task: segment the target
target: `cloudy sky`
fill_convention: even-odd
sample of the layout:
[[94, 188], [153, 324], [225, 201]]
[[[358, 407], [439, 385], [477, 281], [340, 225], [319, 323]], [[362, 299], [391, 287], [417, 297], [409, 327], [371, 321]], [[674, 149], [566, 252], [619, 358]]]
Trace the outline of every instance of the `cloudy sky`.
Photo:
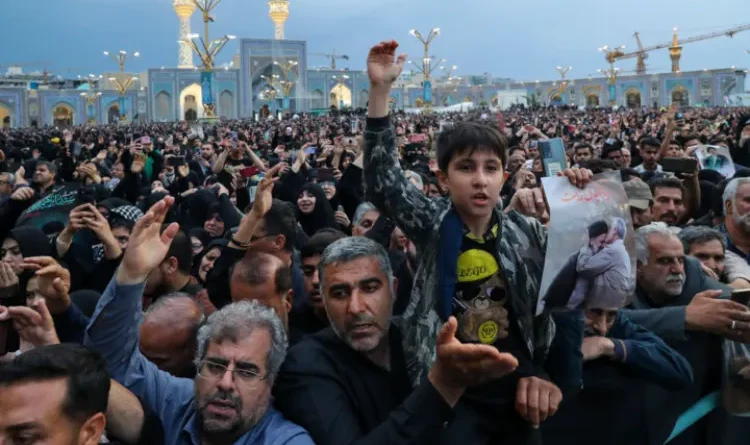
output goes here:
[[[573, 65], [573, 77], [585, 77], [606, 66], [604, 59], [596, 50], [597, 46], [626, 44], [629, 50], [636, 48], [632, 33], [638, 29], [645, 46], [670, 41], [672, 27], [679, 26], [681, 38], [708, 33], [739, 25], [739, 19], [746, 16], [746, 0], [634, 0], [615, 2], [596, 0], [531, 0], [515, 1], [493, 0], [291, 0], [291, 14], [286, 27], [286, 38], [308, 40], [308, 53], [335, 51], [350, 55], [349, 69], [362, 69], [368, 47], [383, 39], [397, 39], [412, 58], [418, 58], [422, 47], [407, 31], [413, 27], [424, 31], [440, 26], [442, 34], [434, 43], [432, 53], [458, 66], [461, 75], [491, 72], [493, 76], [527, 80], [556, 78], [555, 65]], [[0, 65], [27, 62], [44, 62], [52, 72], [76, 74], [99, 73], [116, 69], [115, 63], [101, 54], [103, 50], [139, 50], [143, 56], [127, 67], [134, 71], [176, 65], [178, 24], [170, 0], [1, 0], [0, 29], [14, 37], [0, 44]], [[266, 0], [223, 0], [215, 11], [216, 22], [212, 27], [212, 35], [234, 34], [239, 37], [270, 38], [274, 34]], [[750, 30], [731, 39], [724, 37], [684, 46], [682, 70], [750, 66]], [[652, 52], [647, 62], [652, 71], [668, 71], [670, 66], [667, 50]], [[228, 61], [239, 46], [232, 41], [220, 58], [220, 62]], [[323, 58], [310, 57], [309, 66], [323, 66], [328, 62]], [[635, 61], [619, 62], [621, 69], [633, 69]], [[199, 16], [193, 16], [193, 31], [199, 30]]]

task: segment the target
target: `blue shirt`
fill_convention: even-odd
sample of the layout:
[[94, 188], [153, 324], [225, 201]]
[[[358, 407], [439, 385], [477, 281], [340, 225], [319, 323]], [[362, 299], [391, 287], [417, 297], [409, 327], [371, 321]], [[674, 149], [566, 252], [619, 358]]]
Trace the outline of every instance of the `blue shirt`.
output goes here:
[[[117, 285], [113, 277], [101, 298], [86, 330], [84, 344], [102, 354], [106, 361], [112, 378], [119, 382], [131, 391], [160, 418], [164, 429], [165, 445], [191, 444], [201, 445], [200, 427], [196, 419], [193, 380], [175, 377], [159, 369], [139, 352], [139, 326], [142, 319], [141, 301], [145, 284], [122, 286]], [[285, 419], [281, 413], [270, 406], [258, 424], [235, 441], [233, 445], [314, 445], [308, 433], [301, 427]]]

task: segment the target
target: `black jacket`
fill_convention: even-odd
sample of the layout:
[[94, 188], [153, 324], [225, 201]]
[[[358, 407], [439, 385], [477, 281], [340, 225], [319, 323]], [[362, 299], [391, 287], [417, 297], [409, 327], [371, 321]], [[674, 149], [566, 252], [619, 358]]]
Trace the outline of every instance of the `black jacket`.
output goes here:
[[400, 339], [395, 329], [391, 329], [390, 337], [391, 353], [391, 372], [379, 367], [339, 339], [329, 327], [307, 338], [290, 349], [279, 376], [274, 385], [275, 406], [290, 420], [305, 428], [317, 444], [344, 445], [366, 444], [381, 445], [412, 444], [417, 445], [434, 443], [445, 424], [453, 418], [453, 411], [430, 383], [426, 380], [412, 391], [406, 371]]

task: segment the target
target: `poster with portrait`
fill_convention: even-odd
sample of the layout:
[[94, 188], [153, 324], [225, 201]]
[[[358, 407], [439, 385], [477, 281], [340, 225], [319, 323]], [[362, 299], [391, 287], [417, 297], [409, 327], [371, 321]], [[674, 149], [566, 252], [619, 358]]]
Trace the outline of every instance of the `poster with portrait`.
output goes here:
[[717, 171], [727, 178], [733, 177], [736, 171], [736, 169], [730, 154], [728, 148], [722, 146], [704, 145], [699, 145], [695, 151], [695, 156], [697, 157], [701, 169], [713, 170]]
[[583, 190], [571, 185], [567, 178], [558, 177], [541, 178], [550, 209], [550, 220], [546, 256], [537, 313], [541, 313], [545, 308], [552, 310], [580, 309], [590, 307], [611, 310], [625, 306], [633, 294], [635, 287], [635, 241], [627, 198], [618, 171], [597, 174]]

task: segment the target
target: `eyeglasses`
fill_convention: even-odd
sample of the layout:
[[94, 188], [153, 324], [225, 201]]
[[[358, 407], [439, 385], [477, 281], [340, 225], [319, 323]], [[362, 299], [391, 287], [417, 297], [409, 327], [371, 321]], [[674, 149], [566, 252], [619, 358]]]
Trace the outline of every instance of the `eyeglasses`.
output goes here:
[[201, 362], [198, 372], [199, 376], [209, 379], [219, 379], [223, 377], [227, 371], [231, 372], [233, 376], [243, 383], [251, 383], [257, 381], [266, 379], [269, 374], [263, 375], [254, 370], [241, 368], [237, 368], [230, 370], [227, 365], [206, 359]]

